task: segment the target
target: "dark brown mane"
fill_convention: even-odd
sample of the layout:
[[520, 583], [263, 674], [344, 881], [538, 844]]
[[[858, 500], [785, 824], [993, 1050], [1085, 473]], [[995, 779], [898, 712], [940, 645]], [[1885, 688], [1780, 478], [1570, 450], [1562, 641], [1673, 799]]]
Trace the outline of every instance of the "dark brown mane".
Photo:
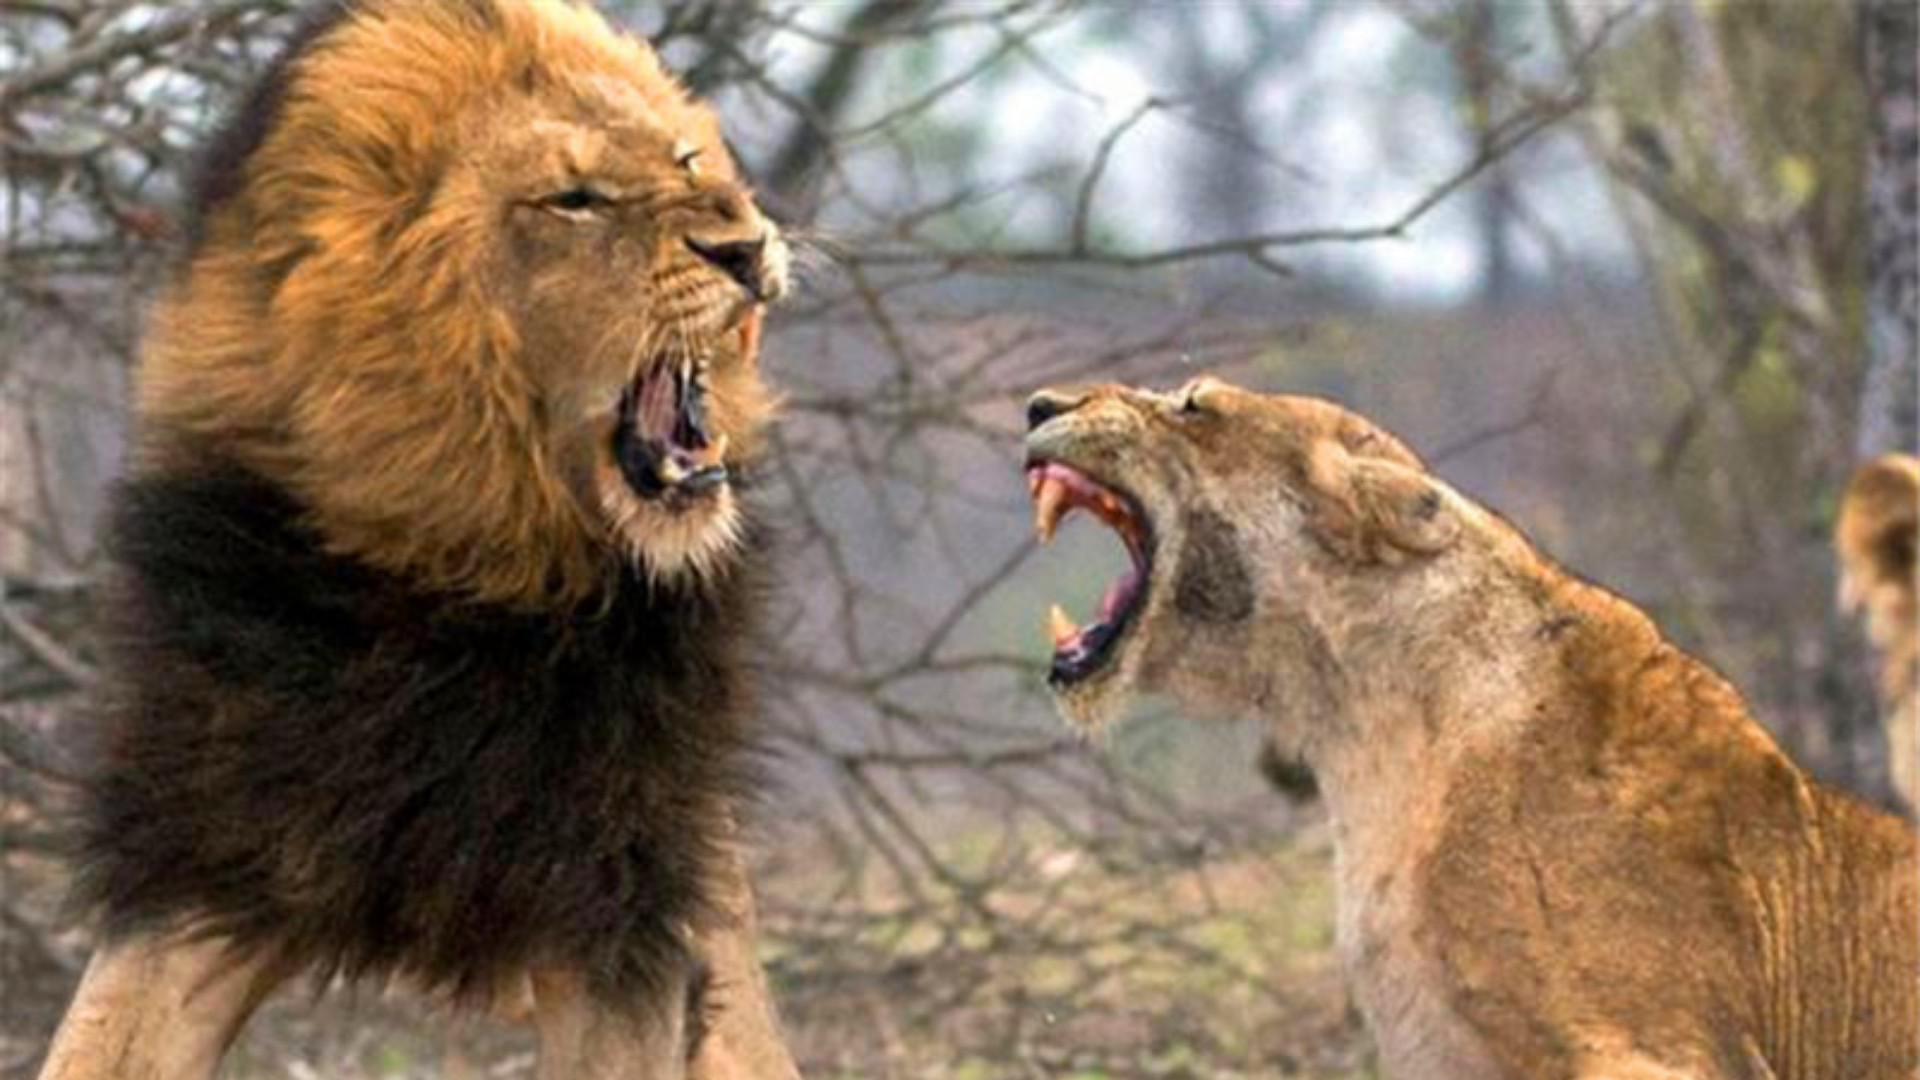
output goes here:
[[711, 582], [661, 588], [627, 576], [602, 608], [575, 617], [534, 614], [428, 593], [320, 549], [286, 494], [240, 469], [220, 465], [191, 475], [136, 480], [120, 489], [110, 542], [123, 571], [113, 606], [115, 670], [101, 770], [93, 783], [79, 877], [82, 898], [117, 933], [187, 926], [228, 938], [243, 948], [272, 947], [300, 967], [347, 974], [402, 972], [457, 991], [484, 990], [527, 965], [557, 963], [592, 972], [607, 990], [663, 989], [654, 973], [684, 962], [685, 931], [718, 917], [703, 893], [720, 821], [742, 791], [749, 748], [747, 654], [756, 586], [742, 566]]

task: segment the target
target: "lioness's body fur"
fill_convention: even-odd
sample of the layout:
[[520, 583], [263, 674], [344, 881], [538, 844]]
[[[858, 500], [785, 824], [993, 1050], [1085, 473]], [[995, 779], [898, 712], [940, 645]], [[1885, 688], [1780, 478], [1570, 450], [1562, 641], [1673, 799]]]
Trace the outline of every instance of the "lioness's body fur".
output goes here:
[[[1723, 678], [1670, 643], [1634, 606], [1553, 566], [1510, 525], [1444, 485], [1390, 435], [1327, 402], [1256, 395], [1210, 382], [1171, 397], [1111, 387], [1048, 396], [1028, 448], [1038, 460], [1064, 462], [1136, 499], [1156, 535], [1153, 582], [1132, 631], [1103, 671], [1061, 690], [1063, 705], [1080, 724], [1100, 724], [1136, 689], [1167, 692], [1195, 711], [1258, 716], [1316, 771], [1335, 831], [1341, 949], [1388, 1075], [1409, 1080], [1736, 1078], [1747, 1080], [1888, 1080], [1913, 1076], [1920, 1057], [1920, 862], [1911, 825], [1814, 783], [1779, 750]], [[1205, 575], [1246, 579], [1254, 602], [1229, 609], [1188, 602], [1183, 582]]]

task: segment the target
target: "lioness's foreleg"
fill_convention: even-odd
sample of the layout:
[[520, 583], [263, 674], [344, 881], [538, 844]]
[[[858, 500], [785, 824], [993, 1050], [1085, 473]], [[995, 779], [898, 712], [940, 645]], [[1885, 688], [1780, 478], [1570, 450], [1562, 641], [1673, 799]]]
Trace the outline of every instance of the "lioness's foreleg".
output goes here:
[[269, 957], [239, 955], [224, 941], [141, 935], [105, 945], [93, 956], [48, 1052], [40, 1080], [211, 1080], [223, 1055], [250, 1014], [284, 976]]

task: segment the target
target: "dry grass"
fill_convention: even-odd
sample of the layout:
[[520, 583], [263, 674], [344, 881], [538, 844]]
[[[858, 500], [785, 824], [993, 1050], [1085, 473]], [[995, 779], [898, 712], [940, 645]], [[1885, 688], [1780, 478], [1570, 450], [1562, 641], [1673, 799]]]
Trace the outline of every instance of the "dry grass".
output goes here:
[[[985, 897], [977, 908], [960, 902], [947, 915], [916, 905], [878, 869], [851, 882], [821, 853], [786, 845], [761, 875], [768, 901], [766, 955], [799, 1056], [811, 1080], [938, 1080], [1307, 1077], [1331, 1080], [1370, 1076], [1368, 1042], [1349, 1009], [1334, 950], [1329, 838], [1323, 824], [1311, 817], [1291, 834], [1226, 857], [1196, 859], [1176, 875], [1160, 876], [1112, 864], [1096, 853], [1032, 832], [1020, 842], [1042, 890]], [[534, 1046], [523, 1032], [444, 1010], [406, 993], [304, 988], [281, 993], [250, 1024], [227, 1067], [226, 1076], [391, 1080], [531, 1077]], [[56, 1017], [59, 995], [43, 988], [13, 999], [0, 1025], [0, 1054], [23, 1077]], [[957, 867], [982, 858], [998, 841], [988, 830], [946, 833]], [[50, 866], [15, 855], [9, 881], [51, 899]], [[80, 955], [81, 941], [66, 935], [52, 942], [67, 962]], [[42, 969], [39, 982], [60, 982], [62, 969]]]

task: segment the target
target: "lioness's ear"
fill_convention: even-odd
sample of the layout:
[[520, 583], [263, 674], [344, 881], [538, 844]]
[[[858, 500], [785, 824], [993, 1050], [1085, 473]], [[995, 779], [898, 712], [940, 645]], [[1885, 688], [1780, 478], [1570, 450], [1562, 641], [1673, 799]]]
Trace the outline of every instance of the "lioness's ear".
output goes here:
[[1308, 479], [1314, 504], [1310, 526], [1320, 541], [1338, 555], [1355, 561], [1397, 563], [1411, 557], [1430, 556], [1446, 549], [1457, 539], [1461, 523], [1444, 494], [1432, 478], [1417, 468], [1384, 459], [1354, 456], [1343, 448], [1329, 445], [1311, 456]]

